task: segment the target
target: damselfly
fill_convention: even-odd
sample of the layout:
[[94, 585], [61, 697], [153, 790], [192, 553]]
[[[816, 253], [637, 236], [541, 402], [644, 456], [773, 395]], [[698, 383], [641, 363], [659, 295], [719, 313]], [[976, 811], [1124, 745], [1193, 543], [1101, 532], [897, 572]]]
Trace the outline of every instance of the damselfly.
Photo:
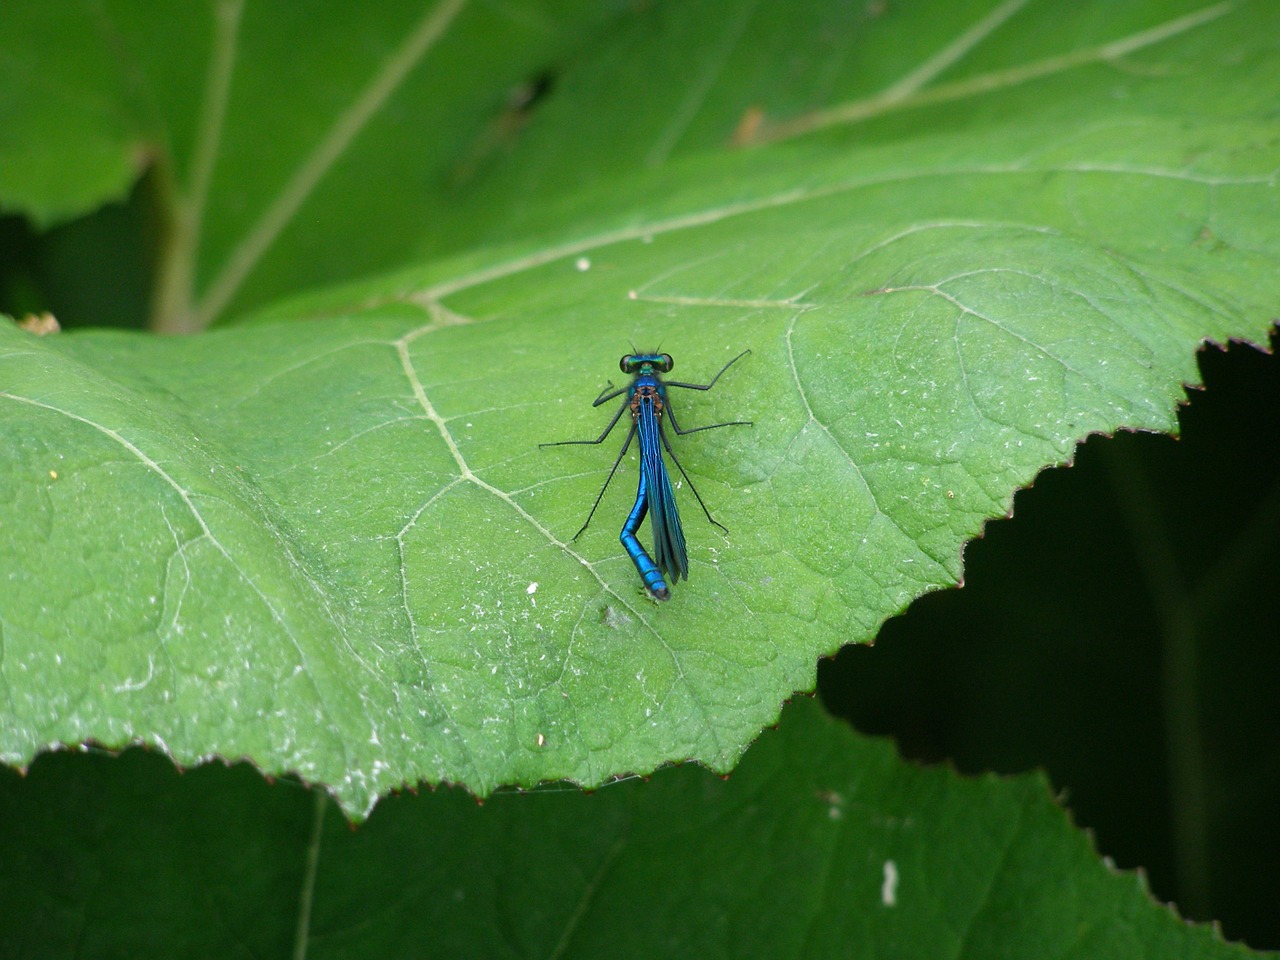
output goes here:
[[[687, 549], [674, 494], [662, 453], [665, 448], [711, 523], [727, 532], [712, 516], [672, 449], [663, 429], [664, 415], [678, 436], [733, 425], [750, 425], [751, 421], [735, 421], [685, 429], [680, 428], [666, 391], [668, 387], [705, 391], [711, 389], [725, 371], [750, 350], [731, 359], [706, 385], [662, 380], [661, 375], [670, 372], [675, 363], [669, 354], [639, 353], [624, 355], [618, 363], [622, 372], [633, 377], [630, 384], [617, 388], [610, 382], [592, 404], [594, 408], [624, 394], [626, 398], [598, 438], [539, 444], [547, 446], [602, 443], [629, 409], [633, 421], [622, 448], [577, 537], [586, 530], [634, 437], [639, 436], [640, 464], [637, 498], [619, 536], [621, 543], [635, 565], [647, 589], [659, 601], [670, 597], [669, 585], [688, 577]], [[648, 513], [654, 540], [654, 554], [651, 558], [635, 535]]]

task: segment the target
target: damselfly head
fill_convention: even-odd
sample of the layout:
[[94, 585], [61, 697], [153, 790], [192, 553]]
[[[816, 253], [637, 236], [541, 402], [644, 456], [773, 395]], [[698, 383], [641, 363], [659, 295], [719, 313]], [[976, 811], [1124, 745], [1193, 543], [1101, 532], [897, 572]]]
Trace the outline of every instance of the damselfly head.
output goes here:
[[662, 373], [668, 373], [674, 366], [674, 360], [669, 354], [649, 353], [636, 353], [625, 355], [620, 359], [619, 364], [621, 371], [629, 375], [634, 375], [638, 373], [651, 373], [655, 371]]

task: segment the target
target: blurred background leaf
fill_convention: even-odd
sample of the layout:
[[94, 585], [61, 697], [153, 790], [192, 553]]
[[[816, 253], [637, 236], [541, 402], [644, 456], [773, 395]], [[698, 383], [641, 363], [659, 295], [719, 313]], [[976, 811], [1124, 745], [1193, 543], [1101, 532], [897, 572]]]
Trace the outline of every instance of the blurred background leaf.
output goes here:
[[631, 779], [590, 795], [556, 788], [495, 796], [482, 806], [458, 789], [388, 798], [358, 832], [349, 829], [323, 794], [285, 783], [269, 786], [245, 767], [209, 766], [178, 777], [161, 757], [133, 749], [121, 757], [52, 755], [41, 758], [21, 785], [11, 773], [0, 777], [0, 837], [10, 854], [0, 882], [0, 948], [13, 958], [121, 955], [367, 957], [438, 952], [452, 956], [834, 956], [1129, 957], [1241, 958], [1252, 955], [1151, 901], [1140, 878], [1107, 869], [1051, 798], [1041, 777], [960, 779], [952, 770], [904, 765], [888, 743], [857, 737], [803, 699], [791, 705], [779, 730], [767, 732], [726, 782], [692, 765], [662, 771], [648, 784]]
[[[302, 5], [218, 0], [159, 4], [126, 0], [78, 0], [53, 6], [20, 0], [0, 10], [5, 83], [0, 91], [0, 207], [23, 215], [39, 229], [65, 225], [42, 240], [18, 275], [37, 288], [27, 296], [68, 319], [99, 325], [104, 302], [113, 319], [170, 331], [199, 329], [226, 312], [266, 302], [283, 294], [412, 261], [425, 235], [440, 249], [451, 247], [439, 221], [467, 167], [509, 147], [552, 67], [606, 27], [628, 4], [579, 0], [501, 3], [393, 1], [362, 9], [332, 1]], [[113, 272], [95, 270], [92, 255], [67, 263], [67, 247], [111, 253], [124, 236], [132, 263], [153, 274], [150, 304]], [[22, 227], [7, 223], [10, 244], [22, 238]]]

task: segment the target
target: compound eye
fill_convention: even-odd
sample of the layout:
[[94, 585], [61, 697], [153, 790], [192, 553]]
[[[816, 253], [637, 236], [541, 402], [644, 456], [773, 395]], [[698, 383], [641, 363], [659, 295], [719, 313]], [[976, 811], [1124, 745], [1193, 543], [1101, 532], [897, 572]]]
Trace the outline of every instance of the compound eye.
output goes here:
[[634, 374], [638, 369], [638, 364], [636, 358], [632, 355], [624, 355], [619, 362], [620, 369], [623, 373], [630, 374]]
[[670, 355], [665, 353], [660, 355], [659, 360], [657, 365], [659, 370], [664, 373], [671, 371], [674, 366], [674, 360]]

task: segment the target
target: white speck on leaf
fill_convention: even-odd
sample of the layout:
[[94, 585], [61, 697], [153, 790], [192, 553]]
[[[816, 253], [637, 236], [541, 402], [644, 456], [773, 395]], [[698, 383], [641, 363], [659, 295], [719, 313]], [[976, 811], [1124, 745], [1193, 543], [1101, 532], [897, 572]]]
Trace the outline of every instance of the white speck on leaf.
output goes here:
[[883, 867], [883, 879], [881, 889], [882, 904], [887, 907], [897, 906], [896, 894], [899, 878], [896, 863], [892, 860], [885, 860]]

